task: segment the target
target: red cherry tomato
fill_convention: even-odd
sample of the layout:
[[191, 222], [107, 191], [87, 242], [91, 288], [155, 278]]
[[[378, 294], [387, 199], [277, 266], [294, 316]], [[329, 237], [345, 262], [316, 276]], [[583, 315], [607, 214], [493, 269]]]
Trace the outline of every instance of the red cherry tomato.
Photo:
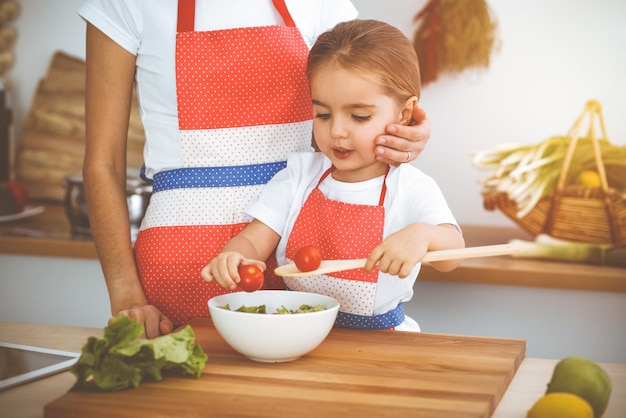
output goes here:
[[298, 249], [295, 254], [294, 259], [296, 266], [300, 271], [305, 272], [311, 271], [316, 269], [320, 266], [322, 259], [321, 254], [318, 249], [314, 246], [310, 245], [306, 245]]
[[260, 289], [263, 285], [264, 281], [264, 274], [257, 266], [253, 265], [242, 265], [238, 268], [238, 272], [240, 277], [239, 287], [243, 290], [247, 292], [253, 292]]

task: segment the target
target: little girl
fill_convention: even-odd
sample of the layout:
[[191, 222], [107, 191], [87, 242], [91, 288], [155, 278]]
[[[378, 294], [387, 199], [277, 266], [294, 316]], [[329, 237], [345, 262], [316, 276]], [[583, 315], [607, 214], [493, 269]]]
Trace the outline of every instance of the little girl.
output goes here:
[[[465, 245], [459, 228], [436, 182], [412, 165], [390, 166], [375, 160], [374, 140], [390, 122], [408, 124], [420, 94], [420, 80], [417, 56], [409, 39], [393, 26], [374, 20], [356, 20], [340, 24], [320, 36], [310, 52], [307, 64], [314, 113], [313, 132], [320, 153], [293, 153], [288, 159], [287, 166], [268, 183], [259, 200], [252, 203], [245, 212], [254, 219], [243, 231], [226, 244], [221, 253], [202, 270], [203, 280], [217, 282], [227, 289], [236, 290], [240, 279], [237, 271], [239, 264], [254, 264], [265, 270], [264, 262], [275, 248], [279, 265], [292, 262], [295, 252], [305, 244], [318, 247], [323, 259], [345, 259], [368, 258], [365, 268], [320, 275], [285, 278], [287, 289], [319, 293], [334, 297], [341, 303], [336, 325], [347, 327], [420, 331], [418, 324], [403, 313], [402, 303], [411, 299], [421, 260], [427, 251], [461, 248]], [[450, 271], [458, 266], [459, 260], [432, 262], [433, 267], [442, 271]]]

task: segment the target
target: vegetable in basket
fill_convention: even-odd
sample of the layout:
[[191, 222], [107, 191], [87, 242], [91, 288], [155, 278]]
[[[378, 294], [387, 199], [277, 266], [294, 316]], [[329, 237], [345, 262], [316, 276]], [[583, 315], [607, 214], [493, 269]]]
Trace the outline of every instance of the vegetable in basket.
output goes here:
[[[574, 124], [568, 135], [552, 137], [538, 144], [501, 146], [475, 154], [473, 161], [477, 168], [490, 171], [488, 175], [480, 180], [485, 208], [489, 210], [498, 209], [533, 235], [545, 234], [565, 240], [597, 244], [626, 244], [626, 146], [613, 145], [608, 141], [599, 102], [591, 100], [586, 105], [584, 111]], [[597, 136], [595, 126], [599, 126], [603, 136]], [[587, 133], [582, 133], [583, 125], [588, 125]]]
[[[487, 176], [480, 179], [483, 194], [496, 193], [506, 193], [517, 205], [517, 214], [521, 219], [528, 214], [540, 200], [555, 189], [562, 170], [564, 159], [572, 138], [565, 136], [554, 136], [538, 144], [528, 145], [505, 145], [477, 153], [473, 159], [473, 163], [477, 168], [490, 172]], [[580, 138], [571, 166], [566, 183], [598, 187], [598, 179], [591, 138]], [[622, 194], [626, 194], [626, 147], [613, 145], [606, 140], [599, 140], [608, 185]]]

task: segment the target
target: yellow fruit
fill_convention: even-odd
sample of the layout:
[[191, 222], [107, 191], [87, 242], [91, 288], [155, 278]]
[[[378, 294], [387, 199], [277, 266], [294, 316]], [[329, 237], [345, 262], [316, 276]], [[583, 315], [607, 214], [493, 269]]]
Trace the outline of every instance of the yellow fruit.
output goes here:
[[602, 183], [601, 179], [599, 175], [596, 171], [592, 170], [583, 170], [578, 177], [578, 182], [585, 187], [589, 187], [593, 188], [598, 187], [602, 187]]
[[569, 357], [561, 360], [556, 365], [550, 382], [548, 385], [546, 393], [563, 392], [574, 394], [587, 401], [594, 411], [595, 418], [600, 418], [603, 414], [608, 404], [611, 391], [611, 382], [609, 377], [604, 370], [596, 363], [588, 359], [580, 357]]
[[526, 418], [594, 418], [594, 414], [590, 405], [583, 399], [576, 395], [568, 393], [560, 393], [556, 392], [545, 395], [538, 400], [527, 413]]

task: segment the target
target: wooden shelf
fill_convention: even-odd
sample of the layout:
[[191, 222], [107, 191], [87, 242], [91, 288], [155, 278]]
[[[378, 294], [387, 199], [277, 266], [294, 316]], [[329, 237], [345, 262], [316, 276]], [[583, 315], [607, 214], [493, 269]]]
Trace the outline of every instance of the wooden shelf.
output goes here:
[[[419, 280], [491, 284], [579, 290], [619, 292], [626, 292], [626, 268], [599, 266], [585, 264], [505, 257], [491, 257], [487, 258], [466, 259], [455, 271], [444, 273], [440, 272], [425, 263], [420, 273]], [[466, 246], [475, 246], [505, 243], [512, 239], [534, 240], [532, 236], [516, 228], [491, 227], [467, 225], [462, 227], [466, 241]]]
[[446, 273], [439, 272], [427, 265], [423, 266], [418, 280], [490, 284], [502, 285], [580, 290], [618, 292], [626, 292], [626, 269], [620, 268], [593, 266], [576, 263], [554, 262], [524, 259], [516, 259], [509, 257], [492, 257], [488, 259], [466, 259], [456, 270]]
[[[508, 257], [466, 259], [455, 271], [444, 273], [438, 272], [426, 263], [423, 267], [418, 280], [535, 287], [595, 291], [626, 292], [626, 269], [582, 264], [523, 259]], [[43, 213], [32, 217], [8, 223], [0, 224], [0, 254], [96, 259], [97, 255], [93, 241], [89, 237], [72, 235], [62, 204], [47, 204]], [[463, 228], [467, 246], [489, 245], [505, 243], [514, 238], [532, 240], [531, 236], [516, 228], [493, 227], [466, 225]]]

